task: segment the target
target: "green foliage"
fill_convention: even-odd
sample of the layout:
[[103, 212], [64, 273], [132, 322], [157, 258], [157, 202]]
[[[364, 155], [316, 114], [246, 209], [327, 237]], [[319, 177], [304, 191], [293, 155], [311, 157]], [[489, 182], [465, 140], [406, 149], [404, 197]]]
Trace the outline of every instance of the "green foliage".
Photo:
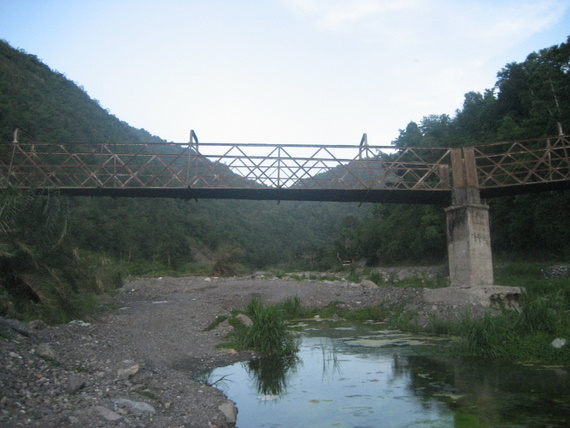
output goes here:
[[40, 318], [49, 323], [65, 322], [91, 311], [98, 304], [93, 294], [104, 292], [122, 283], [120, 273], [94, 264], [82, 259], [77, 252], [73, 251], [67, 239], [67, 200], [56, 195], [37, 196], [29, 192], [22, 192], [9, 189], [0, 193], [0, 315], [23, 319]]
[[547, 280], [540, 276], [540, 269], [545, 264], [533, 264], [513, 263], [499, 268], [501, 283], [508, 285], [515, 285], [524, 287], [526, 291], [524, 295], [520, 310], [506, 310], [501, 314], [493, 316], [489, 315], [479, 319], [466, 318], [461, 324], [458, 333], [462, 340], [456, 345], [455, 352], [465, 355], [488, 358], [503, 358], [517, 361], [570, 364], [570, 355], [565, 347], [558, 350], [550, 345], [555, 338], [570, 338], [570, 279]]
[[[340, 204], [285, 201], [278, 205], [268, 201], [252, 201], [202, 200], [198, 203], [177, 200], [89, 198], [78, 197], [70, 200], [69, 228], [73, 246], [119, 261], [124, 268], [136, 273], [149, 274], [153, 272], [194, 272], [197, 264], [211, 264], [214, 252], [220, 248], [230, 246], [243, 249], [244, 254], [240, 262], [251, 269], [281, 264], [301, 268], [322, 268], [322, 259], [330, 259], [331, 255], [320, 250], [331, 241], [340, 220], [347, 215], [360, 215], [356, 204]], [[0, 142], [11, 142], [15, 127], [23, 129], [37, 140], [51, 142], [160, 142], [164, 141], [144, 130], [133, 128], [112, 115], [82, 89], [63, 75], [50, 69], [35, 56], [12, 48], [6, 42], [0, 41]]]
[[304, 317], [306, 313], [305, 307], [304, 309], [301, 299], [297, 296], [293, 296], [295, 297], [290, 297], [286, 299], [282, 302], [279, 305], [282, 311], [284, 318], [288, 320], [293, 319]]
[[[557, 135], [570, 129], [570, 36], [566, 42], [531, 54], [523, 62], [507, 64], [498, 74], [498, 79], [494, 88], [485, 90], [483, 94], [476, 92], [465, 93], [463, 108], [457, 111], [454, 117], [447, 115], [428, 115], [418, 123], [411, 121], [391, 144], [400, 147], [454, 147], [503, 141]], [[443, 261], [446, 249], [443, 210], [439, 207], [419, 207], [407, 205], [373, 205], [368, 216], [351, 229], [343, 228], [335, 240], [335, 249], [342, 254], [363, 258], [370, 264], [422, 263]], [[490, 201], [493, 251], [497, 254], [548, 258], [553, 256], [565, 259], [570, 257], [570, 192], [549, 192], [545, 193], [497, 198]]]
[[286, 355], [294, 353], [298, 350], [298, 340], [286, 327], [282, 305], [264, 305], [258, 298], [253, 297], [248, 305], [246, 312], [253, 322], [252, 326], [248, 327], [236, 321], [235, 319], [231, 322], [235, 329], [233, 336], [236, 342], [236, 346], [241, 349], [245, 349], [254, 350], [268, 356], [275, 355]]
[[215, 255], [211, 275], [218, 276], [234, 276], [244, 272], [244, 268], [238, 263], [245, 253], [239, 248], [228, 246], [224, 246], [219, 248]]

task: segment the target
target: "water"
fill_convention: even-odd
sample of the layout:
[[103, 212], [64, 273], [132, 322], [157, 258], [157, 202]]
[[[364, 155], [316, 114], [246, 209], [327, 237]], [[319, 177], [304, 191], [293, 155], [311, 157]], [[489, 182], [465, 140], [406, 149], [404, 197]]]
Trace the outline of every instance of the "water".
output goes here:
[[209, 374], [209, 381], [223, 390], [239, 409], [237, 426], [242, 428], [359, 427], [570, 427], [570, 378], [563, 368], [533, 368], [487, 361], [470, 362], [433, 355], [421, 355], [417, 346], [432, 342], [444, 347], [447, 343], [436, 337], [411, 336], [385, 330], [380, 326], [344, 326], [337, 324], [322, 328], [325, 323], [320, 323], [318, 328], [304, 326], [301, 348], [297, 355], [283, 359], [265, 358], [216, 369]]

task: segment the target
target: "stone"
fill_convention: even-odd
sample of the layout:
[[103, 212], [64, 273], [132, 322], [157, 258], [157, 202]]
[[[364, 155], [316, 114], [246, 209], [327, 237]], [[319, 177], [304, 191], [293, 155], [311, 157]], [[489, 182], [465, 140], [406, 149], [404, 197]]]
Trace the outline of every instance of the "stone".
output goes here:
[[135, 411], [146, 413], [152, 413], [152, 414], [156, 413], [155, 408], [151, 405], [145, 402], [139, 402], [127, 399], [115, 399], [111, 401], [113, 401], [117, 406], [126, 408], [130, 410]]
[[91, 325], [90, 323], [87, 323], [81, 320], [73, 320], [68, 323], [70, 325], [83, 327], [87, 327]]
[[0, 317], [0, 324], [5, 326], [14, 331], [22, 335], [26, 336], [30, 336], [31, 332], [27, 325], [17, 320], [13, 319]]
[[94, 410], [99, 414], [106, 420], [108, 421], [115, 422], [119, 421], [123, 419], [123, 416], [113, 411], [102, 406], [96, 406], [92, 409]]
[[247, 327], [251, 327], [254, 324], [250, 317], [244, 314], [240, 314], [236, 316], [236, 320], [237, 319], [241, 322]]
[[565, 346], [567, 342], [566, 339], [562, 338], [556, 338], [551, 342], [551, 346], [557, 349], [559, 349]]
[[377, 284], [370, 280], [365, 280], [367, 279], [360, 281], [360, 285], [364, 288], [376, 288], [378, 287]]
[[28, 323], [28, 328], [31, 330], [42, 330], [46, 328], [47, 326], [47, 324], [41, 320], [37, 319], [35, 320], [33, 320]]
[[135, 364], [131, 366], [123, 369], [118, 369], [117, 374], [120, 379], [126, 380], [137, 373], [141, 367], [137, 364]]
[[71, 394], [75, 393], [85, 386], [85, 381], [86, 380], [81, 377], [76, 375], [73, 375], [68, 378], [67, 385], [67, 392]]
[[50, 359], [55, 360], [57, 359], [57, 356], [55, 352], [50, 346], [50, 345], [46, 343], [42, 343], [37, 346], [37, 347], [35, 351], [35, 354], [41, 357]]
[[238, 411], [235, 405], [232, 401], [228, 400], [218, 406], [218, 408], [224, 415], [228, 424], [235, 424], [237, 420], [237, 417]]
[[479, 286], [453, 287], [433, 289], [423, 289], [423, 296], [426, 303], [439, 303], [452, 305], [455, 304], [480, 305], [483, 307], [491, 307], [496, 306], [508, 308], [517, 308], [522, 292], [521, 287], [497, 286]]
[[566, 277], [570, 277], [570, 265], [554, 265], [541, 269], [542, 276], [547, 279], [554, 279]]

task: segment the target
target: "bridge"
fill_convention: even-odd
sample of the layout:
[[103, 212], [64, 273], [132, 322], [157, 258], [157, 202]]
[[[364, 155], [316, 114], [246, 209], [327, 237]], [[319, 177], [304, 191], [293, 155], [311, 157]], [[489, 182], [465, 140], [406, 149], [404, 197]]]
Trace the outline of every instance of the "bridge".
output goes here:
[[61, 194], [92, 196], [117, 196], [237, 199], [300, 200], [352, 202], [387, 202], [449, 204], [452, 200], [452, 190], [466, 185], [478, 188], [483, 198], [570, 187], [570, 138], [565, 135], [547, 138], [457, 148], [372, 146], [367, 144], [365, 133], [359, 145], [231, 144], [227, 143], [200, 143], [192, 131], [190, 143], [77, 143], [17, 142], [0, 144], [0, 188], [11, 187], [36, 190], [57, 189]]
[[13, 188], [45, 192], [54, 189], [63, 195], [82, 196], [201, 198], [357, 202], [389, 202], [452, 205], [446, 209], [451, 285], [492, 285], [493, 279], [487, 205], [480, 203], [482, 198], [570, 188], [570, 137], [566, 135], [455, 148], [370, 146], [365, 133], [358, 145], [330, 145], [200, 143], [193, 130], [188, 143], [57, 143], [39, 142], [28, 138], [20, 141], [16, 130], [13, 142], [0, 143], [0, 189]]

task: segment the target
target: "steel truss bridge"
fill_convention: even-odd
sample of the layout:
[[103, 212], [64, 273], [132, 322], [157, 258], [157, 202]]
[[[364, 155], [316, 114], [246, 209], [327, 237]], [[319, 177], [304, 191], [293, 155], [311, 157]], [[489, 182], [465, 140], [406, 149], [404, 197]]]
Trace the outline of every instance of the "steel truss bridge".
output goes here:
[[41, 192], [55, 190], [64, 195], [92, 196], [167, 197], [197, 199], [307, 200], [349, 202], [383, 202], [449, 204], [453, 188], [478, 187], [481, 197], [486, 198], [522, 193], [570, 188], [570, 137], [566, 135], [457, 148], [369, 146], [365, 133], [359, 145], [334, 145], [200, 143], [192, 130], [189, 143], [52, 143], [33, 141], [18, 142], [16, 132], [14, 142], [0, 143], [0, 188], [26, 189]]

